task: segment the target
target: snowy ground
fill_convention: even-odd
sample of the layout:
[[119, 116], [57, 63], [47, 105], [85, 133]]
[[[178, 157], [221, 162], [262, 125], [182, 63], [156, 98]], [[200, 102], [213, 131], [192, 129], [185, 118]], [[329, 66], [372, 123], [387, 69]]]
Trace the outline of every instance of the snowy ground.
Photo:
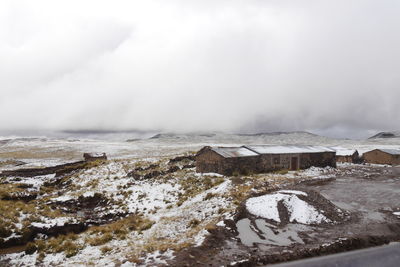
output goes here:
[[[126, 171], [126, 164], [133, 164], [130, 160], [117, 160], [92, 169], [82, 171], [72, 177], [73, 181], [71, 185], [46, 194], [35, 200], [35, 205], [49, 204], [53, 207], [63, 207], [63, 203], [68, 203], [84, 198], [88, 198], [100, 195], [109, 202], [105, 205], [96, 207], [90, 211], [98, 217], [108, 216], [120, 213], [135, 214], [150, 222], [150, 227], [128, 233], [121, 239], [112, 236], [109, 241], [98, 244], [89, 245], [87, 239], [102, 238], [98, 234], [87, 231], [75, 236], [73, 243], [79, 248], [73, 253], [49, 249], [28, 255], [24, 252], [1, 256], [0, 261], [8, 262], [13, 265], [29, 265], [35, 263], [58, 265], [82, 264], [87, 265], [94, 263], [98, 266], [107, 266], [127, 262], [133, 265], [149, 265], [173, 258], [173, 252], [189, 246], [200, 246], [205, 237], [209, 234], [207, 229], [228, 218], [232, 218], [233, 214], [239, 203], [245, 199], [247, 195], [254, 192], [254, 187], [262, 183], [266, 180], [274, 180], [278, 184], [285, 184], [295, 180], [294, 175], [300, 179], [312, 179], [318, 177], [327, 177], [326, 172], [332, 172], [331, 168], [321, 169], [316, 168], [297, 172], [297, 176], [292, 172], [280, 176], [276, 174], [247, 177], [245, 184], [235, 185], [231, 182], [231, 178], [210, 174], [199, 175], [195, 173], [193, 169], [185, 169], [170, 175], [147, 180], [135, 181], [128, 177]], [[49, 228], [67, 223], [76, 223], [82, 221], [83, 217], [76, 214], [60, 213], [57, 217], [44, 214], [34, 219], [26, 219], [24, 224], [29, 227]], [[31, 217], [21, 212], [18, 223], [14, 225], [13, 235], [21, 229], [16, 226], [21, 225], [20, 220]], [[321, 215], [317, 215], [315, 219], [320, 219]], [[294, 218], [300, 220], [301, 216]], [[297, 210], [293, 210], [294, 216]]]
[[[111, 160], [104, 164], [82, 170], [64, 179], [61, 184], [51, 185], [57, 179], [53, 175], [31, 178], [6, 177], [1, 180], [0, 194], [37, 194], [37, 198], [27, 203], [2, 201], [1, 210], [8, 216], [2, 217], [0, 226], [7, 230], [0, 237], [5, 241], [23, 236], [27, 229], [32, 227], [43, 228], [82, 223], [89, 219], [102, 222], [100, 226], [91, 226], [85, 231], [72, 235], [63, 235], [53, 239], [43, 234], [37, 235], [34, 245], [37, 251], [0, 255], [0, 263], [19, 266], [28, 266], [37, 264], [66, 266], [81, 265], [111, 266], [116, 265], [133, 266], [163, 264], [174, 257], [175, 252], [191, 246], [200, 246], [216, 224], [222, 225], [225, 218], [232, 218], [237, 208], [252, 194], [265, 191], [266, 181], [271, 188], [294, 184], [301, 180], [324, 179], [331, 178], [349, 171], [345, 168], [311, 168], [307, 170], [285, 173], [263, 174], [241, 177], [226, 177], [216, 174], [196, 174], [194, 168], [183, 168], [183, 163], [173, 164], [179, 167], [177, 171], [166, 173], [147, 179], [135, 179], [128, 176], [129, 172], [138, 167], [146, 168], [153, 164], [157, 166], [145, 172], [164, 172], [172, 166], [167, 162], [171, 157], [194, 152], [206, 145], [281, 144], [301, 144], [335, 146], [358, 149], [361, 153], [377, 147], [399, 148], [394, 140], [362, 141], [338, 140], [301, 133], [273, 136], [239, 136], [235, 135], [195, 136], [172, 136], [128, 142], [123, 141], [91, 140], [56, 138], [14, 139], [0, 144], [0, 162], [0, 170], [20, 168], [11, 162], [16, 160], [26, 162], [25, 167], [38, 166], [49, 166], [81, 159], [83, 152], [105, 152]], [[274, 194], [250, 198], [246, 203], [249, 213], [278, 222], [277, 203], [281, 201], [290, 212], [290, 222], [299, 222], [305, 225], [329, 221], [322, 212], [300, 199], [304, 192], [280, 191]], [[279, 241], [290, 243], [299, 239], [290, 232], [278, 234]], [[266, 225], [258, 221], [259, 229], [274, 229], [273, 225]], [[89, 201], [97, 201], [98, 205], [91, 207]], [[272, 207], [266, 210], [265, 206]]]
[[[252, 136], [228, 134], [173, 135], [162, 135], [157, 138], [151, 139], [136, 139], [136, 134], [131, 137], [125, 133], [122, 138], [97, 139], [77, 138], [70, 136], [67, 138], [56, 137], [48, 138], [42, 136], [38, 137], [20, 137], [16, 136], [8, 137], [0, 137], [0, 169], [8, 169], [12, 166], [3, 166], [1, 163], [8, 160], [21, 160], [29, 164], [28, 166], [47, 166], [70, 161], [82, 159], [82, 152], [105, 152], [111, 159], [124, 158], [130, 158], [135, 159], [157, 157], [165, 157], [180, 154], [189, 151], [196, 151], [205, 145], [212, 145], [233, 146], [249, 144], [262, 144], [279, 145], [284, 144], [317, 145], [336, 147], [347, 150], [353, 149], [357, 149], [360, 154], [376, 148], [381, 148], [396, 149], [400, 148], [400, 138], [374, 139], [361, 140], [335, 139], [300, 132], [294, 133], [274, 135], [260, 135]], [[130, 139], [134, 141], [127, 142]], [[106, 135], [105, 138], [110, 137]]]

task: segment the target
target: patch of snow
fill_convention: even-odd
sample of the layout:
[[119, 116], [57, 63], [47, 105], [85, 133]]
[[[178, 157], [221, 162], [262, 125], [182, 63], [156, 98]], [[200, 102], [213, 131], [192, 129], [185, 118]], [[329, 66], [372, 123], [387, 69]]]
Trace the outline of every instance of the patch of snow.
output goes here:
[[132, 263], [127, 261], [127, 262], [121, 264], [120, 267], [135, 267], [135, 264]]
[[90, 191], [89, 192], [85, 192], [82, 196], [86, 198], [91, 197], [93, 197], [95, 193], [96, 192]]
[[208, 234], [209, 234], [207, 230], [204, 229], [202, 230], [195, 236], [194, 240], [195, 244], [194, 246], [196, 247], [201, 246], [205, 239]]
[[36, 252], [30, 255], [26, 254], [24, 253], [26, 252], [21, 252], [19, 253], [14, 253], [10, 254], [0, 255], [0, 260], [4, 260], [9, 261], [8, 264], [8, 266], [35, 266], [36, 264], [36, 259], [38, 255], [38, 253]]
[[368, 163], [365, 163], [366, 166], [377, 167], [392, 167], [391, 165], [385, 164]]
[[224, 222], [225, 221], [221, 221], [217, 223], [216, 226], [225, 227], [226, 226]]
[[66, 195], [65, 196], [61, 196], [56, 198], [52, 198], [51, 200], [57, 202], [63, 202], [68, 201], [72, 199], [73, 199], [73, 197]]
[[145, 213], [153, 219], [157, 220], [160, 217], [155, 214], [153, 214], [150, 212], [156, 209], [166, 208], [170, 204], [168, 203], [176, 202], [177, 198], [177, 195], [181, 192], [181, 188], [179, 184], [161, 183], [143, 183], [139, 186], [135, 186], [131, 189], [132, 191], [129, 197], [125, 199], [129, 212], [134, 213], [138, 211]]
[[43, 266], [59, 266], [63, 264], [66, 258], [64, 253], [57, 253], [55, 254], [46, 254], [46, 256], [43, 260]]
[[57, 218], [51, 219], [47, 218], [43, 218], [41, 219], [45, 221], [44, 223], [40, 222], [35, 222], [31, 223], [31, 226], [39, 228], [50, 228], [56, 226], [62, 226], [66, 224], [67, 223], [71, 223], [76, 222], [74, 218], [68, 217], [59, 217]]
[[281, 194], [274, 194], [270, 195], [266, 195], [258, 197], [251, 198], [246, 201], [246, 207], [249, 212], [254, 215], [265, 218], [273, 220], [279, 222], [281, 221], [277, 207], [277, 203], [285, 197], [287, 197], [287, 195]]
[[19, 235], [14, 232], [11, 234], [11, 235], [5, 238], [3, 238], [4, 243], [5, 242], [11, 239], [18, 238], [22, 237], [20, 236], [22, 235]]
[[231, 266], [234, 266], [241, 263], [247, 262], [250, 261], [246, 259], [244, 260], [233, 262], [230, 263]]
[[323, 168], [317, 167], [311, 167], [301, 172], [301, 176], [313, 177], [324, 178], [328, 178], [333, 177], [335, 172], [336, 172], [336, 169], [332, 167], [327, 167]]
[[321, 223], [324, 221], [329, 221], [327, 218], [312, 206], [306, 202], [298, 198], [297, 194], [283, 194], [278, 191], [277, 193], [264, 195], [262, 196], [251, 198], [246, 201], [246, 207], [249, 212], [254, 215], [260, 217], [276, 221], [277, 222], [281, 222], [277, 205], [281, 200], [287, 209], [289, 213], [289, 221], [292, 222], [296, 221], [296, 222], [304, 224], [314, 224]]
[[276, 173], [269, 174], [269, 176], [276, 177], [284, 177], [290, 179], [312, 178], [314, 178], [325, 179], [334, 177], [338, 170], [332, 167], [324, 167], [326, 168], [316, 167], [313, 166], [309, 168], [304, 170], [293, 171], [289, 171], [285, 174], [274, 174]]

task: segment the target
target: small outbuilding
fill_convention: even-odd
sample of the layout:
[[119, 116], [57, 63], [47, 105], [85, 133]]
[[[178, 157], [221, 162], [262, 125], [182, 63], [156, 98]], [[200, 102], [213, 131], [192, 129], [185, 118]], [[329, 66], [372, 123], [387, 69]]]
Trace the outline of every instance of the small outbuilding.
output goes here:
[[231, 175], [235, 173], [243, 174], [256, 173], [262, 173], [286, 169], [287, 170], [305, 169], [312, 166], [321, 167], [331, 166], [336, 167], [335, 149], [319, 146], [283, 146], [257, 145], [255, 146], [227, 147], [205, 147], [198, 152], [196, 156], [196, 171], [202, 173], [213, 172], [225, 175]]
[[335, 148], [336, 154], [336, 162], [341, 163], [359, 163], [360, 161], [360, 159], [358, 151], [355, 149], [348, 149], [340, 147], [333, 147], [334, 150]]
[[103, 160], [107, 160], [107, 158], [106, 153], [84, 153], [83, 156], [85, 161], [90, 161]]
[[363, 158], [366, 163], [379, 164], [400, 165], [400, 149], [374, 149], [363, 154]]

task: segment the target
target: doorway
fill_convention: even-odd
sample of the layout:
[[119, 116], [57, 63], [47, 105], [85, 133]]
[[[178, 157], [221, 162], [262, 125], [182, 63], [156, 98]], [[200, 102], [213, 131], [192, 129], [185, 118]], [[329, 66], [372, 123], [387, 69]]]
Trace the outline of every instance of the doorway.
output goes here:
[[291, 170], [297, 170], [298, 168], [298, 157], [292, 157], [291, 160]]

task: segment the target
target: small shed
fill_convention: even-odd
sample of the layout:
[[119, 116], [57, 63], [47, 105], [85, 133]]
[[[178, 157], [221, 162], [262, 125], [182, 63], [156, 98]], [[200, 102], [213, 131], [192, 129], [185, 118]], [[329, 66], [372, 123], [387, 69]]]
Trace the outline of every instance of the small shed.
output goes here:
[[84, 153], [83, 156], [85, 161], [90, 161], [103, 160], [107, 160], [107, 158], [106, 153]]
[[350, 149], [339, 147], [333, 147], [334, 150], [336, 150], [336, 162], [343, 163], [359, 163], [360, 161], [360, 159], [358, 151], [355, 149]]
[[366, 163], [379, 164], [400, 165], [400, 149], [374, 149], [363, 154], [363, 158]]
[[221, 174], [226, 175], [231, 175], [235, 173], [248, 173], [256, 168], [258, 160], [258, 154], [246, 148], [242, 147], [214, 147], [206, 146], [199, 151], [196, 155], [196, 171], [202, 173], [207, 173], [212, 172]]

